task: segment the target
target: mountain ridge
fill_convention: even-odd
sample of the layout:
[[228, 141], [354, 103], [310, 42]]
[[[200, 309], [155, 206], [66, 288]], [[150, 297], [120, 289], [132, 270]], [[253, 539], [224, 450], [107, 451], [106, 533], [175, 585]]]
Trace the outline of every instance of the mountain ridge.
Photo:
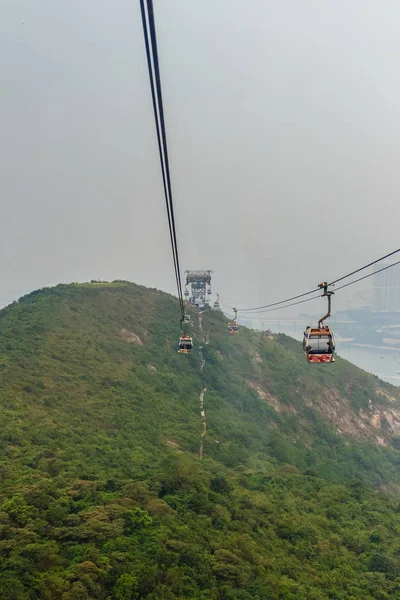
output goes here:
[[[400, 445], [390, 423], [370, 421], [361, 435], [338, 434], [335, 418], [326, 419], [322, 408], [345, 398], [353, 415], [366, 414], [369, 421], [377, 411], [398, 410], [399, 391], [340, 359], [325, 369], [307, 365], [298, 342], [280, 334], [268, 337], [241, 327], [238, 336], [228, 336], [224, 315], [205, 310], [198, 332], [198, 312], [190, 308], [195, 349], [191, 356], [178, 355], [179, 315], [177, 299], [157, 290], [122, 282], [59, 285], [29, 294], [0, 312], [0, 398], [3, 420], [0, 436], [0, 596], [8, 599], [158, 599], [298, 599], [302, 600], [400, 598], [400, 549], [396, 538], [400, 527], [398, 492]], [[199, 396], [206, 386], [203, 403], [208, 426], [205, 437]], [[376, 442], [378, 429], [385, 445]], [[203, 439], [203, 460], [198, 456]], [[326, 389], [337, 390], [331, 398]]]

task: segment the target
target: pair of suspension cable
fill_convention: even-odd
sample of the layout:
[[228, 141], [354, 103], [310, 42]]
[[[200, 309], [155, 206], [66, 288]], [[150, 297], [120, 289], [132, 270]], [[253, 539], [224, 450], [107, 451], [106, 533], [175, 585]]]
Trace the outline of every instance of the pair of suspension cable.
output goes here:
[[[273, 311], [304, 303], [316, 299], [320, 297], [320, 294], [297, 302], [291, 302], [294, 300], [305, 297], [320, 291], [320, 288], [316, 288], [307, 292], [276, 302], [262, 306], [249, 308], [237, 308], [238, 312], [254, 314]], [[334, 280], [328, 284], [328, 287], [333, 285], [350, 277], [392, 256], [400, 252], [400, 248], [393, 251], [345, 275]], [[375, 274], [379, 273], [400, 264], [400, 260], [371, 273], [356, 279], [337, 288], [335, 291], [338, 291], [370, 277]]]
[[181, 324], [185, 316], [185, 312], [182, 289], [180, 268], [174, 211], [167, 142], [164, 114], [162, 91], [157, 44], [156, 31], [154, 13], [153, 0], [140, 0], [141, 13], [146, 52], [156, 130], [158, 146], [166, 205], [170, 237], [178, 295], [181, 314]]
[[[182, 289], [173, 201], [165, 123], [160, 72], [158, 54], [154, 13], [153, 0], [140, 0], [144, 38], [155, 121], [160, 161], [166, 205], [171, 244], [181, 315], [181, 321], [183, 322], [185, 313]], [[254, 314], [273, 311], [301, 304], [319, 298], [320, 294], [309, 298], [304, 298], [319, 291], [320, 287], [280, 301], [256, 307], [234, 309], [237, 312]], [[399, 248], [329, 283], [328, 288], [400, 252]], [[400, 260], [376, 271], [345, 284], [335, 289], [338, 291], [399, 264]], [[306, 299], [294, 302], [300, 298]]]

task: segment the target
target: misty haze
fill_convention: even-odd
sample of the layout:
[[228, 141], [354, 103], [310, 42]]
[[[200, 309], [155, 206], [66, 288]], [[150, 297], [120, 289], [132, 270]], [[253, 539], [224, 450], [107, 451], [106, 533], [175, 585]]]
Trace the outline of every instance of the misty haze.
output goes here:
[[[213, 268], [215, 288], [230, 305], [259, 306], [314, 287], [321, 281], [329, 280], [397, 247], [399, 116], [400, 72], [398, 68], [400, 8], [395, 0], [383, 4], [364, 0], [328, 3], [311, 0], [285, 3], [254, 0], [250, 8], [241, 2], [164, 0], [156, 2], [157, 28], [179, 247], [183, 269]], [[48, 1], [10, 0], [2, 3], [0, 24], [2, 89], [1, 110], [2, 249], [0, 301], [5, 304], [33, 289], [62, 282], [122, 278], [174, 292], [174, 282], [140, 16], [136, 2], [95, 0]], [[342, 309], [355, 290], [336, 298]]]
[[2, 183], [0, 231], [0, 600], [400, 600], [400, 258], [398, 217], [400, 133], [400, 4], [396, 1], [240, 0], [4, 0], [0, 7], [0, 178]]

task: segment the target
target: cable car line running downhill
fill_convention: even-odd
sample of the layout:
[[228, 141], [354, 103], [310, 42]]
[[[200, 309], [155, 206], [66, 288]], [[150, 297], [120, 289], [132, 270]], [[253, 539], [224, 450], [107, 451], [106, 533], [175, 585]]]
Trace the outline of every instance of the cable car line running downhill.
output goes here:
[[[263, 310], [255, 310], [254, 308], [252, 314], [262, 314], [267, 312], [271, 312], [282, 309], [301, 304], [317, 299], [321, 297], [320, 293], [319, 295], [296, 302], [295, 302], [281, 306], [284, 302], [288, 302], [289, 300], [279, 302], [268, 306], [274, 306], [276, 307]], [[362, 277], [336, 288], [335, 292], [350, 286], [361, 281], [370, 277], [375, 274], [379, 273], [397, 265], [400, 264], [400, 260], [374, 272]], [[236, 309], [242, 312], [248, 312], [243, 309]], [[370, 264], [376, 264], [380, 259], [374, 262]], [[308, 294], [303, 294], [297, 297], [302, 297]], [[342, 280], [345, 278], [341, 278], [337, 282]], [[354, 272], [360, 272], [361, 269]], [[315, 291], [319, 290], [317, 287]], [[333, 284], [332, 282], [328, 286]], [[277, 304], [280, 306], [276, 306]]]
[[[303, 344], [303, 349], [308, 362], [318, 364], [335, 362], [334, 354], [335, 348], [335, 344], [333, 334], [329, 327], [324, 325], [324, 321], [331, 316], [331, 297], [335, 293], [327, 288], [337, 283], [344, 280], [353, 275], [362, 271], [399, 252], [400, 248], [386, 255], [329, 283], [323, 282], [314, 290], [285, 300], [261, 307], [250, 309], [238, 309], [234, 308], [236, 321], [237, 311], [246, 312], [252, 310], [251, 314], [263, 313], [278, 310], [317, 299], [320, 295], [287, 304], [289, 301], [306, 296], [319, 289], [323, 290], [322, 297], [326, 297], [328, 301], [328, 308], [327, 312], [318, 322], [318, 327], [307, 326], [304, 333]], [[397, 265], [400, 264], [400, 259], [375, 271], [336, 288], [336, 291], [343, 289]], [[230, 331], [231, 322], [229, 322], [228, 327]]]
[[[192, 353], [193, 340], [184, 330], [184, 325], [190, 321], [190, 317], [185, 312], [185, 305], [183, 297], [172, 192], [162, 93], [162, 89], [157, 44], [153, 0], [140, 0], [143, 30], [156, 130], [159, 154], [170, 236], [171, 246], [181, 315], [180, 319], [181, 333], [179, 340], [179, 353]], [[331, 316], [331, 297], [335, 293], [328, 288], [400, 252], [399, 248], [329, 283], [323, 282], [316, 288], [280, 301], [261, 306], [241, 309], [233, 308], [235, 316], [228, 324], [229, 334], [238, 334], [237, 312], [254, 314], [273, 311], [303, 303], [319, 298], [320, 294], [310, 298], [306, 297], [323, 290], [322, 297], [326, 297], [328, 301], [328, 310], [326, 315], [319, 320], [317, 327], [308, 326], [304, 334], [303, 346], [308, 362], [320, 363], [327, 362], [334, 362], [333, 354], [335, 349], [333, 335], [328, 326], [324, 325], [324, 321]], [[343, 289], [375, 274], [371, 273], [339, 286], [336, 291]], [[374, 272], [379, 273], [400, 263], [400, 260]]]
[[178, 251], [172, 192], [164, 114], [157, 44], [153, 0], [140, 0], [141, 13], [150, 84], [160, 160], [170, 237], [181, 316], [180, 320], [181, 328], [181, 335], [179, 341], [179, 352], [188, 354], [192, 352], [193, 344], [192, 338], [184, 332], [183, 324], [188, 322], [188, 317], [185, 313], [185, 307], [183, 298]]

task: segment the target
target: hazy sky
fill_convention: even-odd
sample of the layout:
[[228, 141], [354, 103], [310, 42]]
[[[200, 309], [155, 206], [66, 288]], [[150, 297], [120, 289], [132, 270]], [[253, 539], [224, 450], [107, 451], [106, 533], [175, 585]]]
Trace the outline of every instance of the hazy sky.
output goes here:
[[[155, 7], [174, 198], [182, 268], [213, 268], [215, 289], [230, 303], [255, 306], [310, 289], [323, 279], [331, 279], [399, 246], [400, 140], [400, 2], [394, 0], [155, 0]], [[44, 285], [73, 281], [124, 278], [172, 292], [175, 288], [138, 0], [3, 0], [0, 4], [0, 128], [1, 134], [0, 305]], [[337, 300], [342, 306], [355, 291], [351, 288]]]

